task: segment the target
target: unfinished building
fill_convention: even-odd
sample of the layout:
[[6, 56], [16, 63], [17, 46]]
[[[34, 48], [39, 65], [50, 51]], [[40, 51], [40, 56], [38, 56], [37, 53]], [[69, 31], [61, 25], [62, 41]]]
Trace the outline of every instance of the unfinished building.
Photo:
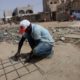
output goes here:
[[46, 12], [50, 12], [52, 20], [56, 20], [56, 18], [57, 6], [61, 4], [61, 0], [43, 0], [43, 11]]
[[4, 17], [5, 21], [7, 21], [11, 19], [12, 17], [12, 11], [10, 10], [5, 10], [4, 13]]

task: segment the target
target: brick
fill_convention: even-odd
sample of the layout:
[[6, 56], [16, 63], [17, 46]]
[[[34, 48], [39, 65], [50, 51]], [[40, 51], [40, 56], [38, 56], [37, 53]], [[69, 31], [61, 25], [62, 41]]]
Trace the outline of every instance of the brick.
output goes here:
[[4, 76], [2, 76], [1, 75], [0, 80], [6, 80], [5, 74]]
[[14, 67], [12, 66], [7, 67], [5, 69], [5, 73], [6, 73], [10, 72], [14, 70]]
[[17, 63], [19, 64], [14, 65], [16, 69], [23, 67], [23, 64], [21, 63]]
[[2, 68], [0, 71], [0, 76], [4, 74], [4, 72]]
[[10, 62], [8, 63], [3, 64], [4, 67], [11, 66], [12, 64]]
[[16, 71], [12, 72], [7, 74], [7, 79], [9, 80], [13, 80], [19, 77], [18, 76], [18, 75]]
[[35, 66], [32, 64], [28, 66], [26, 66], [30, 72], [36, 70], [37, 69], [36, 66]]
[[29, 72], [27, 70], [24, 66], [23, 68], [21, 68], [17, 70], [20, 76], [24, 75]]

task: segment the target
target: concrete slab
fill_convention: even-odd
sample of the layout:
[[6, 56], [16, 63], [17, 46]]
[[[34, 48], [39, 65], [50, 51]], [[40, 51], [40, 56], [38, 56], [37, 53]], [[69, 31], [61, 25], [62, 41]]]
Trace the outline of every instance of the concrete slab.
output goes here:
[[2, 60], [2, 62], [3, 64], [11, 62], [8, 60], [10, 59], [4, 59], [6, 60]]
[[35, 71], [25, 76], [21, 77], [21, 79], [19, 80], [44, 80], [42, 75], [41, 75], [39, 71]]
[[0, 71], [0, 76], [4, 74], [4, 72], [2, 68]]
[[53, 57], [49, 59], [45, 58], [47, 59], [44, 59], [41, 61], [35, 64], [42, 70], [42, 74], [44, 72], [45, 73], [49, 71], [51, 69], [54, 62], [54, 56], [56, 55], [53, 55]]
[[18, 75], [16, 71], [14, 71], [12, 72], [7, 74], [7, 79], [9, 80], [13, 80], [19, 77], [18, 76]]
[[6, 80], [5, 74], [4, 76], [2, 76], [1, 75], [0, 80]]
[[23, 64], [21, 63], [16, 64], [14, 65], [16, 69], [23, 67]]
[[9, 62], [2, 65], [5, 67], [13, 65]]
[[14, 71], [14, 67], [13, 66], [9, 66], [9, 67], [4, 68], [6, 74], [7, 73]]
[[1, 64], [0, 67], [1, 70], [3, 68]]
[[37, 69], [37, 67], [32, 64], [28, 66], [25, 66], [28, 68], [29, 72], [33, 71]]
[[22, 76], [28, 73], [29, 73], [25, 67], [23, 67], [17, 70], [17, 72], [18, 72], [20, 76]]

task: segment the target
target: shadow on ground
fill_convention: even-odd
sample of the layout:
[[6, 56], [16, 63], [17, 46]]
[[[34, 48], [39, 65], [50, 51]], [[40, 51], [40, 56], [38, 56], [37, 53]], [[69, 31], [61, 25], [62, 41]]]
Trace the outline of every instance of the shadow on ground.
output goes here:
[[36, 63], [42, 60], [48, 56], [41, 56], [37, 57], [39, 56], [33, 56], [28, 62], [29, 55], [30, 57], [30, 53], [21, 53], [19, 57], [17, 58], [16, 58], [13, 56], [10, 57], [10, 59], [12, 59], [14, 61], [22, 60], [24, 63]]

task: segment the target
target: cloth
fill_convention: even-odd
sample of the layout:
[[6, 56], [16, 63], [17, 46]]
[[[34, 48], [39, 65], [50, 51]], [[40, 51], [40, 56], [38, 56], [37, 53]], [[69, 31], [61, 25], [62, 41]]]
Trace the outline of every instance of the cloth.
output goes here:
[[28, 36], [27, 38], [30, 46], [32, 49], [33, 55], [40, 56], [48, 55], [51, 54], [53, 46], [49, 44], [46, 42], [42, 42], [39, 40], [35, 40], [31, 37], [33, 36]]
[[24, 33], [24, 35], [23, 36], [27, 38], [29, 37], [27, 36], [31, 36], [34, 40], [39, 40], [43, 42], [47, 42], [48, 44], [53, 45], [54, 41], [48, 30], [39, 25], [35, 24], [32, 24], [32, 30], [31, 34]]
[[28, 41], [30, 46], [31, 46], [33, 52], [33, 56], [34, 55], [40, 56], [47, 55], [51, 54], [53, 46], [54, 41], [48, 30], [44, 28], [39, 25], [32, 24], [32, 30], [31, 34], [27, 33], [24, 34], [23, 37], [27, 38]]

